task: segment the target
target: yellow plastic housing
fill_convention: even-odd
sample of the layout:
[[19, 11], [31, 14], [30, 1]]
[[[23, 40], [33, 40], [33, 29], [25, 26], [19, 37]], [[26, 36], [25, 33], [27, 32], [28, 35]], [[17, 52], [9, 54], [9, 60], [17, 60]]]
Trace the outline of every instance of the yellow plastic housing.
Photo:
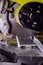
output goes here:
[[22, 5], [20, 6], [22, 6], [27, 3], [30, 2], [38, 2], [43, 3], [43, 0], [9, 0], [15, 2], [16, 2], [20, 4]]

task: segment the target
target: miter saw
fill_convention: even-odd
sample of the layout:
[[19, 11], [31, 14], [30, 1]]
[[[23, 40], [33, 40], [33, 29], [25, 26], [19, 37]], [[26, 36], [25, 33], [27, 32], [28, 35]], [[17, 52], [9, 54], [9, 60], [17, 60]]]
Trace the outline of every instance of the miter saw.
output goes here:
[[[23, 65], [27, 64], [25, 65], [31, 65], [33, 62], [33, 65], [36, 65], [34, 64], [39, 65], [37, 64], [42, 65], [43, 64], [43, 60], [42, 62], [43, 56], [43, 43], [42, 45], [41, 40], [40, 42], [38, 38], [35, 37], [41, 37], [43, 41], [43, 1], [39, 0], [40, 1], [34, 0], [25, 0], [27, 1], [23, 0], [24, 1], [20, 0], [15, 1], [17, 0], [0, 0], [1, 6], [0, 15], [1, 13], [0, 18], [0, 29], [1, 31], [5, 36], [7, 38], [3, 39], [5, 40], [1, 39], [0, 50], [1, 55], [0, 56], [1, 62], [4, 62], [2, 61], [6, 62], [14, 62], [15, 64], [15, 62], [19, 64], [20, 65], [22, 64]], [[12, 28], [13, 30], [16, 28], [13, 29], [14, 25], [13, 23], [15, 22], [19, 24], [21, 28], [25, 28], [26, 29], [24, 30], [29, 29], [33, 31], [31, 35], [27, 36], [21, 36], [23, 35], [20, 36], [16, 35], [14, 36], [12, 32]], [[42, 32], [42, 36], [38, 35], [40, 32], [41, 30]], [[5, 44], [2, 44], [4, 40], [5, 42], [6, 40]], [[37, 34], [35, 33], [33, 34], [34, 31], [38, 33]], [[15, 31], [14, 33], [16, 33]], [[10, 55], [11, 53], [11, 57]], [[39, 60], [38, 58], [39, 56]], [[41, 60], [40, 58], [41, 56]], [[5, 61], [4, 59], [5, 57]], [[36, 61], [37, 59], [37, 63]], [[9, 61], [8, 60], [9, 58]], [[29, 63], [30, 62], [32, 63]]]

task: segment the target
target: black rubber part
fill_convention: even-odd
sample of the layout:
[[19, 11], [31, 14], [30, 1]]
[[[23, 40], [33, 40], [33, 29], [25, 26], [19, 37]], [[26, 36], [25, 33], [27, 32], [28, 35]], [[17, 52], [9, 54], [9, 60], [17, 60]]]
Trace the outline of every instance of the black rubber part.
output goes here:
[[[19, 13], [19, 19], [21, 24], [26, 28], [33, 29], [31, 30], [39, 31], [43, 30], [43, 4], [39, 2], [30, 2], [26, 4], [21, 8], [21, 9]], [[37, 22], [37, 24], [33, 26], [33, 21]], [[29, 16], [32, 12], [32, 17], [30, 19]], [[41, 12], [40, 13], [36, 12], [37, 10]], [[23, 13], [23, 12], [27, 14], [25, 16]], [[21, 14], [21, 18], [20, 16]], [[28, 23], [27, 21], [28, 19]], [[28, 14], [29, 14], [29, 15], [28, 16]]]

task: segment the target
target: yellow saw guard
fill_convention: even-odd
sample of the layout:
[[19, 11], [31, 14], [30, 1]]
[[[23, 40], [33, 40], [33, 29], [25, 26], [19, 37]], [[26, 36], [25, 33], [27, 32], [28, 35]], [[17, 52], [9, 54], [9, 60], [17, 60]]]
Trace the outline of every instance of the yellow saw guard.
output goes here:
[[38, 2], [43, 3], [43, 0], [9, 0], [15, 2], [16, 2], [20, 4], [22, 6], [27, 3], [30, 2]]
[[18, 5], [15, 10], [14, 13], [14, 17], [17, 23], [23, 27], [21, 23], [20, 24], [19, 16], [18, 15], [20, 10], [23, 6], [24, 5], [27, 3], [32, 2], [38, 2], [43, 3], [43, 0], [10, 0], [10, 1], [19, 3], [18, 4]]

